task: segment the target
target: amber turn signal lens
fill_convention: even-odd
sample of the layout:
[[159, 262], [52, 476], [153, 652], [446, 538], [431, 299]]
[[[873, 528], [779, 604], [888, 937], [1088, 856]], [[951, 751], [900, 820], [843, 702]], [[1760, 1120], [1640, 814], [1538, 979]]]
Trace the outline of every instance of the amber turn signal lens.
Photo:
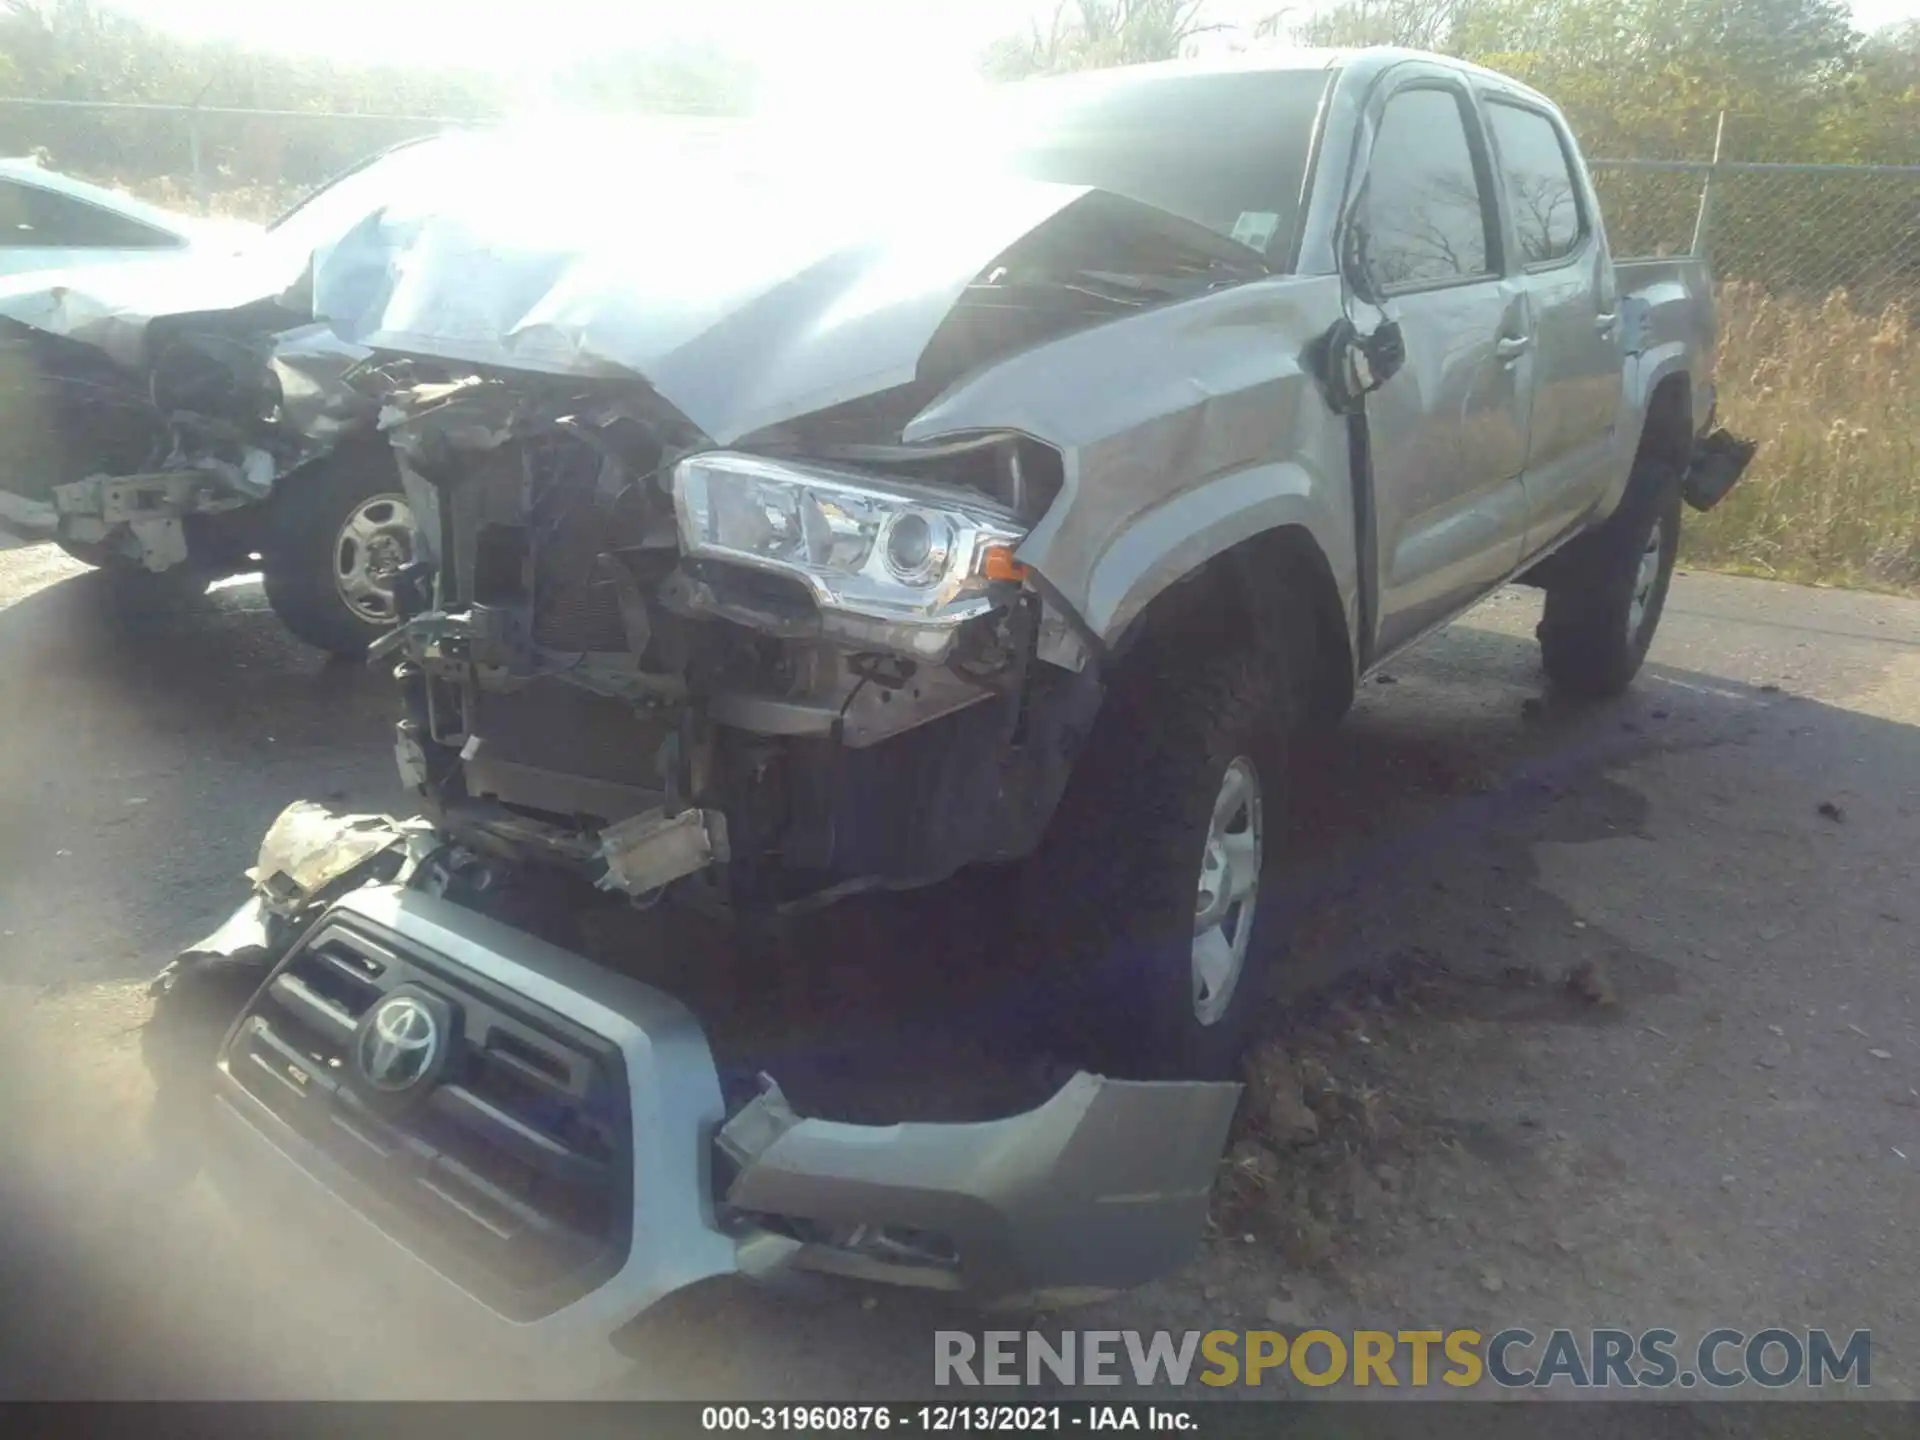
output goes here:
[[984, 563], [984, 576], [991, 581], [1024, 581], [1029, 573], [1028, 567], [1014, 559], [1012, 548], [1005, 546], [992, 546], [986, 551]]

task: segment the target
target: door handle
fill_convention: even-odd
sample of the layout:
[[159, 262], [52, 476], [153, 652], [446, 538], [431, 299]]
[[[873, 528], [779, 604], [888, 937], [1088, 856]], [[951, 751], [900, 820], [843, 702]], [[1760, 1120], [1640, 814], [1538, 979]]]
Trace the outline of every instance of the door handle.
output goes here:
[[1503, 336], [1496, 341], [1496, 356], [1504, 361], [1518, 357], [1530, 346], [1530, 336]]

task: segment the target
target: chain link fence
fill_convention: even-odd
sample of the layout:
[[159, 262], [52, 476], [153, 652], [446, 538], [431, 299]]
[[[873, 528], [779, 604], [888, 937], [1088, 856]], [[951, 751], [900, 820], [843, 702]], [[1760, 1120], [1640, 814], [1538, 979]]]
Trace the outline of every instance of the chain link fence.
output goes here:
[[1703, 239], [1718, 280], [1758, 286], [1775, 296], [1820, 299], [1842, 291], [1856, 308], [1876, 311], [1891, 303], [1920, 304], [1920, 166], [1864, 166], [1611, 160], [1592, 165], [1610, 238], [1617, 255], [1664, 255], [1689, 251], [1704, 199], [1706, 213]]
[[1618, 255], [1688, 254], [1698, 241], [1717, 277], [1720, 340], [1716, 373], [1723, 421], [1761, 445], [1750, 474], [1714, 512], [1689, 522], [1687, 545], [1692, 561], [1792, 579], [1920, 590], [1920, 167], [1613, 161], [1592, 166], [1610, 237]]
[[0, 156], [37, 159], [50, 168], [114, 186], [184, 212], [267, 221], [355, 162], [404, 141], [488, 118], [368, 113], [344, 113], [0, 97]]

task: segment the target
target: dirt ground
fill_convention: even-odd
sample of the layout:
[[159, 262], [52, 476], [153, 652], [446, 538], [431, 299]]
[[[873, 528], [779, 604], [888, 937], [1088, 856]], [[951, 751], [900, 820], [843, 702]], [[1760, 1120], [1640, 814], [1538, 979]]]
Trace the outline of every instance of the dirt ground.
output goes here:
[[[1685, 574], [1640, 684], [1619, 704], [1566, 712], [1544, 698], [1531, 637], [1536, 597], [1507, 592], [1370, 683], [1348, 724], [1296, 766], [1289, 851], [1267, 877], [1272, 1014], [1202, 1251], [1184, 1272], [1093, 1310], [991, 1323], [1042, 1328], [1473, 1328], [1872, 1329], [1874, 1394], [1920, 1394], [1920, 1042], [1912, 986], [1920, 910], [1920, 602]], [[137, 1039], [145, 978], [237, 904], [259, 835], [289, 799], [375, 809], [399, 807], [385, 678], [325, 661], [283, 637], [251, 582], [232, 583], [186, 609], [128, 614], [92, 575], [45, 549], [0, 552], [0, 1174], [7, 1304], [0, 1395], [380, 1396], [542, 1394], [545, 1381], [389, 1302], [384, 1277], [226, 1209], [147, 1147]], [[770, 966], [681, 925], [600, 936], [625, 962], [680, 991], [750, 997], [719, 1049], [857, 1117], [966, 1112], [1050, 1085], [1058, 1070], [998, 1052], [1012, 992], [991, 979], [991, 877], [927, 895], [848, 905], [802, 927]], [[603, 1396], [898, 1398], [931, 1392], [934, 1328], [984, 1328], [982, 1318], [904, 1293], [798, 1281], [772, 1288], [719, 1283], [675, 1296], [635, 1328], [630, 1363], [594, 1383]]]

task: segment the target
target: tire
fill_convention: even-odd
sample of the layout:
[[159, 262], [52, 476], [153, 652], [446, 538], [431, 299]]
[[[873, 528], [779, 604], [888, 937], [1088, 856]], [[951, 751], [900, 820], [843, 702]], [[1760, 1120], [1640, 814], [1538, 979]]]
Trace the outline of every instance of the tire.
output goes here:
[[391, 457], [385, 452], [349, 450], [336, 453], [309, 469], [284, 478], [263, 548], [263, 587], [269, 603], [288, 630], [308, 644], [345, 658], [357, 658], [395, 622], [391, 573], [413, 557], [411, 514]]
[[1284, 813], [1288, 723], [1284, 679], [1272, 661], [1238, 653], [1211, 657], [1138, 657], [1110, 692], [1043, 843], [1022, 877], [1023, 899], [1050, 1034], [1110, 1075], [1132, 1078], [1222, 1079], [1235, 1074], [1262, 999], [1257, 862], [1251, 866], [1254, 886], [1233, 923], [1219, 927], [1240, 964], [1233, 980], [1209, 993], [1196, 977], [1196, 911], [1203, 870], [1221, 857], [1209, 831], [1229, 773], [1251, 771], [1257, 799], [1249, 817], [1255, 857], [1269, 856]]
[[1581, 699], [1605, 699], [1623, 693], [1641, 667], [1661, 618], [1677, 555], [1682, 503], [1680, 472], [1666, 461], [1642, 457], [1637, 463], [1621, 508], [1590, 536], [1575, 542], [1547, 585], [1543, 617], [1537, 631], [1545, 672], [1554, 688]]

